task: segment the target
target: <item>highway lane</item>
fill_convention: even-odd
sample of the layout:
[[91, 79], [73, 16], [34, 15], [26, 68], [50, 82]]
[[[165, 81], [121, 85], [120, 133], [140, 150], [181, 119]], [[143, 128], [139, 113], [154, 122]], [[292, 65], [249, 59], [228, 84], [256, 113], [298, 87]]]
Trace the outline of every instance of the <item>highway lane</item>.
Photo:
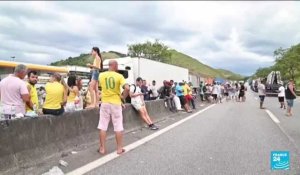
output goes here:
[[[246, 103], [227, 102], [215, 105], [214, 107], [202, 113], [169, 131], [133, 150], [87, 173], [92, 175], [97, 174], [173, 174], [252, 174], [300, 174], [300, 158], [296, 146], [289, 138], [286, 132], [283, 132], [279, 125], [273, 122], [265, 110], [258, 109], [259, 104], [255, 97], [255, 94], [248, 93]], [[290, 152], [291, 169], [286, 171], [271, 171], [270, 160], [270, 151], [285, 150]], [[266, 99], [267, 103], [274, 99]]]
[[[267, 97], [265, 100], [265, 107], [269, 110], [277, 117], [280, 122], [280, 124], [279, 124], [282, 128], [292, 140], [293, 141], [294, 141], [296, 146], [300, 149], [300, 98], [298, 97], [294, 102], [294, 106], [292, 110], [293, 111], [293, 115], [292, 117], [288, 117], [284, 114], [286, 114], [286, 110], [280, 108], [280, 105], [277, 97]], [[255, 98], [258, 95], [254, 93]]]

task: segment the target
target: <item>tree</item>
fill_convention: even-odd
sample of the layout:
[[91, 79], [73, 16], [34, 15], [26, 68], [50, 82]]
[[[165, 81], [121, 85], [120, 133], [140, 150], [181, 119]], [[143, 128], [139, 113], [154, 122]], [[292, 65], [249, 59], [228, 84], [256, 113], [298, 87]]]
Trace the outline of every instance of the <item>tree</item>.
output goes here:
[[274, 54], [276, 61], [275, 67], [280, 70], [284, 77], [286, 78], [295, 80], [297, 74], [299, 73], [300, 69], [300, 44], [297, 45], [292, 47], [288, 49], [284, 49], [280, 48], [274, 51]]
[[128, 55], [132, 57], [143, 57], [147, 59], [163, 62], [166, 62], [171, 59], [171, 55], [172, 55], [167, 46], [160, 42], [159, 41], [157, 38], [154, 43], [147, 41], [144, 43], [138, 43], [136, 44], [128, 45]]

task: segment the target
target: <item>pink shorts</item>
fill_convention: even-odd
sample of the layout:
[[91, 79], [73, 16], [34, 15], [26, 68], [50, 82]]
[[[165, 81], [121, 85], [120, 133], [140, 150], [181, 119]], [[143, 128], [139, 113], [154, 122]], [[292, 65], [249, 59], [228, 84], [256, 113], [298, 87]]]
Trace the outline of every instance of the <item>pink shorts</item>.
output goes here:
[[106, 103], [102, 103], [100, 109], [100, 116], [99, 120], [98, 129], [105, 131], [107, 131], [110, 120], [112, 117], [112, 122], [114, 127], [114, 131], [117, 132], [124, 131], [123, 124], [122, 106], [118, 105]]

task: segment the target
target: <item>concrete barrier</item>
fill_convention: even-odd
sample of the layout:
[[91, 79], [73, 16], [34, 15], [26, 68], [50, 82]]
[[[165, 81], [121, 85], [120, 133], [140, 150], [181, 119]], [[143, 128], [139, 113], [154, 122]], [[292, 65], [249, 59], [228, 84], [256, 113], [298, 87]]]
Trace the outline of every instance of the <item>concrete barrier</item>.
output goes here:
[[298, 90], [297, 92], [296, 90], [296, 95], [300, 96], [300, 90]]
[[[95, 109], [93, 110], [86, 110], [70, 113], [66, 113], [61, 116], [51, 116], [47, 115], [36, 118], [25, 118], [8, 121], [8, 126], [5, 127], [1, 124], [0, 131], [0, 173], [9, 170], [36, 165], [53, 156], [60, 154], [64, 151], [72, 149], [78, 145], [87, 144], [92, 144], [98, 142], [98, 132], [97, 128], [99, 117], [99, 111]], [[138, 115], [137, 111], [134, 110], [131, 105], [126, 105], [126, 107], [123, 111], [125, 132], [142, 127], [144, 124], [142, 120]], [[146, 102], [146, 106], [151, 116], [155, 122], [160, 120], [172, 114], [165, 106], [164, 101], [160, 100], [155, 101]], [[114, 134], [110, 126], [109, 135]]]

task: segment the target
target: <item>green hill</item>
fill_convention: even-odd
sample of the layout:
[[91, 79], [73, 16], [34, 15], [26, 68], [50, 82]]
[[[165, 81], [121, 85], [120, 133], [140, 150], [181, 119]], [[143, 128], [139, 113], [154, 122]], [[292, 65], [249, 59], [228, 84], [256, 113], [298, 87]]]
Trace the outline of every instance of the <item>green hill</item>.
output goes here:
[[[56, 62], [51, 63], [50, 65], [55, 66], [71, 65], [86, 66], [87, 63], [89, 63], [93, 62], [93, 60], [90, 54], [80, 54], [80, 56], [74, 57], [70, 57], [66, 59], [61, 60]], [[111, 59], [115, 58], [126, 57], [126, 54], [123, 54], [118, 52], [112, 51], [108, 51], [110, 52], [102, 52], [101, 55], [103, 58], [104, 59]]]
[[[237, 80], [243, 79], [243, 76], [239, 75], [227, 70], [221, 69], [215, 69], [198, 61], [198, 60], [175, 50], [170, 50], [171, 54], [171, 58], [164, 63], [166, 63], [178, 66], [189, 69], [189, 71], [193, 74], [199, 75], [205, 77], [221, 77], [226, 79]], [[81, 54], [80, 56], [76, 57], [70, 57], [64, 60], [57, 61], [57, 62], [52, 63], [50, 64], [54, 66], [73, 65], [84, 66], [88, 63], [91, 63], [92, 61], [90, 54]], [[101, 53], [103, 58], [106, 59], [111, 59], [115, 58], [126, 57], [126, 54], [123, 54], [118, 52], [112, 51], [108, 51], [110, 52], [105, 52]]]

